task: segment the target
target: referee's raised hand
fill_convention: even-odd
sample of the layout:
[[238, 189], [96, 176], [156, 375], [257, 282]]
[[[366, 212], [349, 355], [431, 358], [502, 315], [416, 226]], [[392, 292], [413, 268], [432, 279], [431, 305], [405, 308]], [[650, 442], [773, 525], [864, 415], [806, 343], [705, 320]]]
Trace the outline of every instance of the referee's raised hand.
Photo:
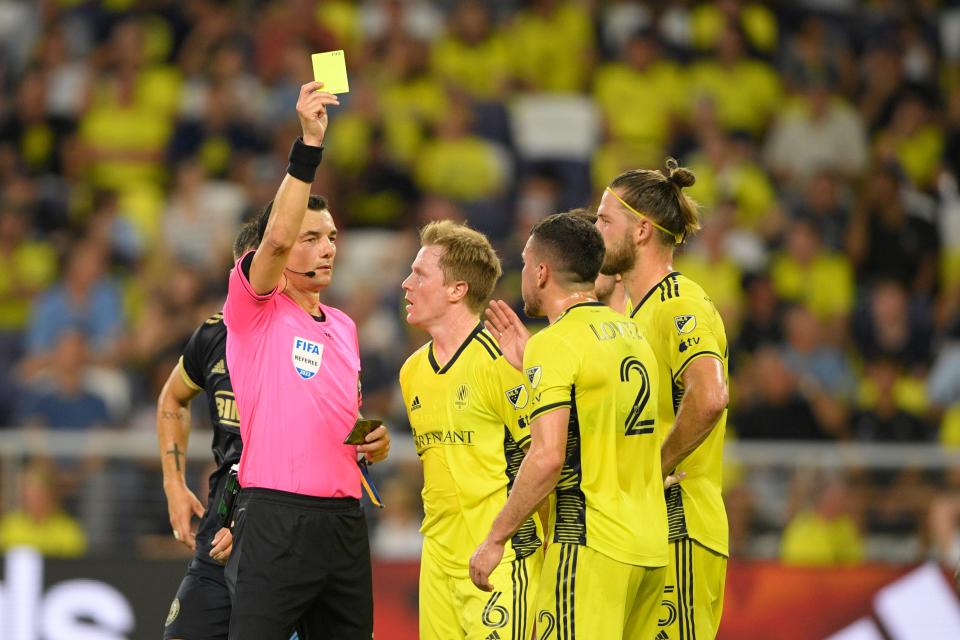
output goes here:
[[297, 113], [302, 127], [304, 143], [311, 146], [321, 146], [328, 123], [327, 105], [339, 105], [339, 101], [336, 95], [319, 90], [324, 86], [322, 82], [313, 81], [302, 85], [296, 107]]

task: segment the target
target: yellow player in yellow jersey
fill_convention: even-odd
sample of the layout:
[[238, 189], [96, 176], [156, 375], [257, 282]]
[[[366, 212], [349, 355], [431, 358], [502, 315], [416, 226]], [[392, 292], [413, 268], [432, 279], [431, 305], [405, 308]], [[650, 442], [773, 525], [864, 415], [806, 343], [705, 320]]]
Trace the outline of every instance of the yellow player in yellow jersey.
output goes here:
[[500, 262], [485, 236], [462, 225], [447, 221], [428, 224], [421, 232], [421, 248], [403, 285], [408, 322], [427, 331], [433, 339], [409, 357], [400, 372], [401, 389], [424, 472], [423, 500], [425, 516], [421, 528], [424, 538], [419, 584], [420, 638], [427, 640], [528, 640], [533, 628], [533, 607], [543, 556], [540, 529], [535, 518], [526, 518], [506, 542], [504, 556], [492, 573], [493, 594], [477, 591], [468, 578], [469, 557], [505, 503], [531, 436], [523, 416], [530, 401], [522, 373], [506, 362], [497, 344], [480, 323], [479, 316], [501, 273]]
[[490, 326], [502, 343], [507, 359], [517, 366], [522, 362], [530, 395], [531, 444], [507, 502], [471, 560], [471, 577], [478, 588], [495, 588], [490, 579], [515, 531], [546, 498], [553, 493], [550, 534], [536, 607], [537, 638], [570, 640], [580, 638], [652, 640], [656, 633], [667, 562], [667, 525], [657, 428], [659, 376], [654, 354], [633, 321], [596, 301], [592, 293], [604, 252], [602, 237], [588, 221], [560, 213], [537, 222], [523, 252], [522, 290], [527, 316], [546, 316], [551, 325], [523, 343], [526, 333], [514, 314], [508, 321], [505, 304], [494, 303]]
[[683, 193], [683, 188], [694, 184], [694, 175], [669, 158], [666, 171], [629, 170], [612, 181], [602, 197], [597, 220], [607, 251], [601, 271], [608, 275], [621, 274], [631, 299], [637, 302], [631, 314], [651, 344], [659, 362], [661, 385], [657, 400], [663, 418], [661, 460], [664, 473], [686, 474], [683, 482], [666, 491], [670, 531], [670, 562], [661, 617], [660, 640], [715, 638], [722, 613], [728, 544], [728, 524], [721, 493], [723, 445], [728, 401], [728, 346], [723, 323], [711, 300], [701, 287], [672, 269], [673, 251], [699, 228], [696, 204]]

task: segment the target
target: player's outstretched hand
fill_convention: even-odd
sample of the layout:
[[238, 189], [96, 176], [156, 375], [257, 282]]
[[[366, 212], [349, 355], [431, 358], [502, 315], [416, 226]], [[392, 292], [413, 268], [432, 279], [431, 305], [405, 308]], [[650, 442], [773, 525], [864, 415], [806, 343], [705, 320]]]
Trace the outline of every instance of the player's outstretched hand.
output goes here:
[[485, 312], [485, 327], [497, 341], [506, 359], [518, 371], [523, 371], [523, 355], [526, 343], [530, 337], [530, 333], [522, 322], [519, 317], [507, 303], [501, 300], [492, 300]]
[[192, 525], [192, 516], [196, 515], [199, 519], [204, 515], [205, 509], [203, 505], [186, 485], [181, 483], [170, 487], [165, 486], [165, 491], [167, 496], [169, 520], [173, 531], [174, 538], [192, 550], [195, 550], [195, 539], [196, 535]]
[[297, 114], [302, 127], [304, 143], [311, 146], [321, 146], [328, 124], [327, 105], [339, 105], [339, 101], [336, 95], [318, 90], [323, 87], [323, 83], [314, 81], [302, 85], [296, 107]]
[[491, 574], [502, 560], [504, 553], [504, 546], [488, 539], [484, 540], [471, 557], [469, 569], [471, 579], [474, 585], [480, 589], [487, 592], [493, 591], [493, 586], [489, 580]]
[[357, 452], [365, 455], [368, 462], [373, 463], [383, 461], [388, 455], [391, 441], [390, 436], [386, 425], [382, 425], [365, 436], [365, 444], [357, 446]]
[[215, 561], [221, 564], [225, 564], [229, 558], [232, 551], [233, 541], [232, 533], [229, 528], [224, 527], [218, 530], [212, 541], [212, 547], [209, 554]]

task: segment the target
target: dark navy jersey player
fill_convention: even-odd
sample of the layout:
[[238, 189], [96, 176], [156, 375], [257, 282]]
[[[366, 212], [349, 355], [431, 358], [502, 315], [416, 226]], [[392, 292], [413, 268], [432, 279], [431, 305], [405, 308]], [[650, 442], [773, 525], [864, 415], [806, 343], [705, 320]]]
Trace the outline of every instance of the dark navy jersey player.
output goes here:
[[[157, 429], [169, 515], [174, 537], [195, 552], [169, 611], [162, 636], [166, 640], [227, 639], [230, 614], [230, 598], [224, 578], [224, 565], [233, 546], [229, 529], [220, 527], [217, 509], [232, 465], [239, 463], [241, 452], [240, 423], [226, 361], [226, 327], [219, 312], [197, 328], [184, 349], [181, 359], [171, 373], [158, 399]], [[206, 505], [202, 504], [185, 482], [185, 459], [189, 430], [189, 402], [202, 391], [205, 393], [214, 433], [211, 447], [216, 467], [210, 477]], [[242, 227], [235, 242], [234, 253], [239, 256], [256, 245], [257, 231], [255, 223]], [[194, 530], [193, 516], [200, 518]]]

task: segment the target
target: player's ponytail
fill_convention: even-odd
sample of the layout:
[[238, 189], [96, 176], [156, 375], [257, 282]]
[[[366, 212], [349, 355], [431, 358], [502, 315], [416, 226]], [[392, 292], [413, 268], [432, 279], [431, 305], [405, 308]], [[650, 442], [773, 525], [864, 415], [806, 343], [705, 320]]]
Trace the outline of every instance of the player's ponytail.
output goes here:
[[683, 192], [681, 189], [695, 185], [696, 179], [695, 174], [687, 168], [680, 166], [676, 159], [668, 157], [665, 164], [667, 171], [666, 175], [669, 182], [677, 188], [678, 205], [682, 227], [683, 238], [691, 236], [701, 228], [697, 203]]
[[688, 169], [680, 166], [674, 158], [667, 158], [664, 169], [659, 171], [645, 170], [629, 170], [616, 177], [608, 187], [635, 213], [650, 219], [657, 228], [661, 239], [664, 243], [673, 246], [681, 245], [700, 229], [698, 206], [696, 202], [684, 193], [683, 189], [693, 185], [696, 180], [694, 173]]

